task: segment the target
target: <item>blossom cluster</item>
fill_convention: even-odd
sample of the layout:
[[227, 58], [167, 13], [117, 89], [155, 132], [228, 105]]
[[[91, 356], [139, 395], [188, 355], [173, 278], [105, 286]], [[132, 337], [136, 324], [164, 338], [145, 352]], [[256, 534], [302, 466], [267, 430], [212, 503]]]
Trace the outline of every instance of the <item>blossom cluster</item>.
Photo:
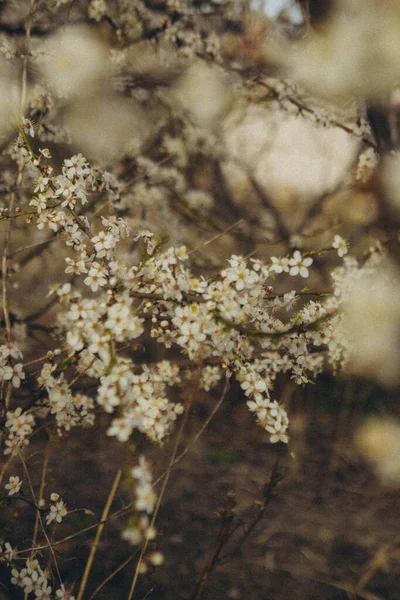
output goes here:
[[[165, 445], [179, 426], [178, 443], [200, 389], [212, 396], [223, 380], [236, 379], [244, 406], [272, 443], [289, 443], [290, 411], [280, 393], [282, 381], [289, 379], [300, 387], [312, 382], [325, 368], [372, 376], [384, 385], [396, 385], [399, 373], [397, 332], [400, 325], [400, 282], [380, 247], [357, 259], [348, 255], [349, 247], [336, 220], [332, 228], [321, 225], [323, 242], [307, 241], [307, 218], [316, 225], [329, 191], [324, 190], [297, 229], [280, 214], [280, 206], [257, 179], [256, 169], [227, 143], [249, 101], [265, 115], [265, 107], [287, 111], [285, 117], [303, 116], [309, 130], [337, 128], [360, 147], [357, 167], [351, 174], [362, 196], [373, 178], [386, 189], [388, 214], [398, 213], [398, 153], [380, 158], [381, 143], [372, 131], [362, 102], [352, 111], [322, 107], [321, 99], [310, 99], [307, 84], [315, 91], [314, 76], [319, 70], [328, 94], [335, 80], [342, 92], [363, 96], [363, 86], [353, 74], [369, 65], [369, 52], [355, 48], [346, 57], [349, 75], [336, 72], [336, 48], [353, 35], [345, 20], [326, 31], [327, 52], [321, 52], [319, 37], [296, 35], [306, 27], [305, 8], [291, 1], [263, 15], [261, 2], [176, 0], [156, 1], [94, 0], [84, 3], [55, 0], [49, 3], [32, 3], [28, 21], [17, 26], [26, 36], [4, 35], [0, 41], [0, 58], [5, 68], [0, 77], [1, 196], [0, 219], [7, 227], [2, 260], [4, 335], [0, 347], [0, 381], [2, 385], [1, 440], [8, 464], [19, 459], [24, 467], [24, 482], [16, 475], [9, 476], [3, 492], [8, 504], [24, 503], [34, 510], [47, 541], [46, 527], [54, 533], [68, 513], [66, 502], [53, 492], [48, 503], [35, 499], [28, 472], [31, 465], [26, 449], [34, 435], [64, 442], [71, 429], [94, 426], [100, 413], [107, 436], [125, 445], [126, 456], [139, 439]], [[132, 514], [121, 536], [143, 549], [138, 571], [163, 563], [163, 554], [152, 550], [159, 502], [148, 461], [141, 455], [136, 466], [128, 465]], [[6, 541], [0, 548], [0, 559], [12, 568], [12, 582], [27, 596], [63, 600], [74, 597], [36, 560], [37, 532], [35, 527], [32, 556], [18, 569], [19, 552]], [[48, 303], [32, 314], [14, 306], [13, 292], [24, 278], [17, 275], [26, 265], [54, 262], [58, 271], [52, 271]], [[18, 87], [21, 111], [11, 135], [3, 117], [15, 102], [9, 82], [17, 71], [23, 75]], [[377, 89], [388, 93], [386, 81], [398, 72], [398, 61], [378, 59]], [[285, 56], [285, 80], [267, 76], [277, 55]], [[329, 279], [322, 266], [326, 254], [336, 263]], [[211, 252], [209, 243], [230, 236], [228, 243]], [[334, 50], [335, 60], [328, 66], [318, 61]], [[297, 40], [294, 55], [284, 44], [294, 35]], [[397, 24], [388, 34], [388, 44], [399, 38]], [[377, 57], [390, 58], [390, 51], [378, 45]], [[375, 91], [364, 104], [377, 106]], [[369, 32], [371, 11], [367, 9], [364, 25]], [[74, 23], [58, 28], [53, 23], [67, 22], [71, 15]], [[275, 246], [269, 253], [266, 240]]]
[[57, 523], [61, 523], [62, 519], [67, 515], [67, 511], [66, 506], [64, 502], [57, 493], [52, 493], [50, 497], [51, 502], [50, 506], [50, 510], [46, 518], [46, 522], [48, 526], [54, 521]]
[[[178, 347], [193, 361], [201, 360], [207, 369], [204, 384], [208, 388], [219, 380], [222, 369], [236, 375], [249, 399], [249, 407], [261, 425], [271, 434], [271, 441], [289, 441], [286, 433], [288, 421], [285, 409], [270, 397], [277, 374], [289, 372], [298, 384], [306, 383], [323, 369], [324, 355], [312, 350], [322, 345], [329, 351], [331, 363], [338, 364], [343, 360], [341, 340], [336, 341], [333, 309], [312, 300], [290, 318], [284, 320], [279, 316], [283, 309], [290, 310], [296, 301], [296, 291], [275, 295], [271, 284], [280, 275], [307, 278], [314, 259], [296, 250], [291, 257], [271, 257], [270, 263], [234, 255], [228, 261], [229, 266], [210, 281], [194, 277], [187, 266], [188, 252], [185, 247], [167, 248], [149, 231], [140, 231], [133, 240], [143, 245], [144, 256], [139, 265], [128, 265], [116, 255], [116, 249], [130, 229], [122, 219], [112, 220], [102, 217], [103, 228], [94, 234], [91, 229], [57, 219], [61, 234], [70, 233], [64, 242], [75, 250], [75, 258], [67, 258], [66, 272], [71, 273], [93, 292], [104, 291], [96, 299], [69, 284], [60, 285], [55, 291], [66, 310], [60, 317], [60, 328], [65, 330], [68, 352], [77, 359], [80, 370], [99, 380], [96, 401], [108, 413], [119, 411], [107, 433], [125, 443], [136, 428], [154, 440], [161, 441], [183, 409], [182, 405], [170, 403], [166, 387], [180, 383], [178, 368], [167, 362], [142, 367], [138, 372], [131, 358], [119, 353], [119, 348], [141, 337], [145, 330], [145, 321], [151, 318], [151, 335], [167, 348]], [[56, 416], [57, 427], [68, 429], [80, 420], [89, 425], [92, 421], [93, 400], [83, 395], [72, 395], [63, 374], [54, 378], [52, 366], [46, 362], [39, 380], [49, 394], [45, 403]], [[73, 182], [73, 188], [67, 194], [70, 211], [74, 210], [78, 201], [85, 203], [84, 185], [77, 182], [88, 177], [92, 171], [84, 157], [78, 156], [64, 162], [62, 177], [48, 178], [47, 190], [55, 189], [58, 197], [61, 181]], [[36, 207], [40, 227], [47, 222], [51, 228], [49, 213], [55, 214], [54, 207]], [[338, 235], [331, 246], [343, 254], [347, 246]], [[63, 199], [57, 210], [62, 211]]]
[[23, 356], [21, 351], [15, 343], [9, 343], [0, 346], [0, 381], [10, 381], [15, 388], [19, 388], [21, 384], [21, 380], [25, 379], [25, 374], [23, 369], [23, 365], [21, 362], [17, 362], [18, 359], [21, 360]]
[[11, 581], [14, 585], [22, 589], [26, 596], [34, 594], [33, 598], [39, 598], [42, 600], [74, 600], [74, 596], [69, 595], [63, 584], [53, 593], [50, 574], [47, 569], [42, 569], [38, 560], [30, 558], [26, 562], [25, 566], [21, 569], [14, 567], [11, 572], [12, 576]]
[[122, 537], [134, 545], [140, 544], [144, 539], [151, 540], [155, 538], [156, 532], [154, 526], [150, 525], [149, 517], [154, 510], [156, 499], [156, 495], [153, 489], [152, 476], [148, 463], [142, 454], [139, 458], [139, 464], [131, 469], [131, 474], [133, 482], [135, 499], [134, 505], [139, 514], [129, 523], [127, 528], [122, 532]]
[[16, 455], [25, 446], [29, 444], [31, 434], [32, 434], [35, 421], [32, 411], [23, 412], [21, 406], [12, 411], [7, 411], [7, 419], [5, 425], [7, 432], [7, 438], [5, 441], [5, 447], [4, 454], [9, 454]]
[[[324, 348], [329, 361], [336, 367], [344, 361], [346, 347], [338, 326], [338, 298], [321, 301], [311, 300], [296, 312], [291, 312], [298, 298], [296, 291], [274, 294], [275, 281], [286, 276], [308, 278], [313, 257], [295, 250], [291, 256], [270, 258], [270, 262], [234, 255], [228, 261], [228, 266], [211, 279], [194, 277], [187, 266], [189, 254], [186, 247], [167, 247], [149, 230], [140, 230], [133, 241], [142, 247], [142, 258], [138, 265], [126, 263], [116, 250], [130, 234], [130, 228], [122, 218], [101, 218], [102, 228], [96, 231], [75, 211], [87, 202], [88, 184], [91, 190], [105, 178], [103, 172], [93, 169], [81, 154], [64, 161], [61, 175], [52, 175], [49, 167], [45, 178], [40, 175], [37, 184], [47, 201], [42, 205], [31, 204], [35, 211], [38, 226], [57, 230], [75, 256], [66, 258], [66, 273], [73, 275], [77, 285], [66, 283], [52, 288], [64, 309], [59, 316], [59, 332], [65, 332], [65, 351], [80, 373], [98, 381], [95, 397], [73, 393], [64, 372], [60, 372], [60, 364], [45, 363], [37, 383], [46, 392], [41, 409], [54, 415], [58, 433], [78, 425], [93, 425], [95, 403], [114, 416], [107, 433], [126, 443], [136, 428], [154, 441], [162, 442], [183, 409], [182, 403], [170, 402], [167, 387], [178, 385], [189, 374], [168, 361], [138, 367], [125, 351], [143, 336], [149, 319], [151, 336], [167, 348], [179, 348], [195, 365], [199, 360], [205, 368], [202, 384], [206, 389], [217, 383], [223, 371], [236, 376], [248, 399], [248, 405], [260, 425], [271, 434], [271, 442], [288, 441], [286, 410], [270, 395], [279, 373], [289, 373], [296, 383], [303, 384], [315, 378], [324, 367]], [[345, 241], [337, 235], [331, 245], [343, 256], [347, 250]], [[32, 153], [32, 163], [40, 169], [41, 159]]]

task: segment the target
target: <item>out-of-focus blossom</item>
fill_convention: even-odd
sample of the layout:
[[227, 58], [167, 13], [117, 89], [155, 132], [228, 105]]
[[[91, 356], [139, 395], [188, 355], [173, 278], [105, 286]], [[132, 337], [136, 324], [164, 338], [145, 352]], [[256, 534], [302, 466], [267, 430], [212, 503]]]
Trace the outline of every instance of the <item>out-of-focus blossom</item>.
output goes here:
[[303, 14], [298, 4], [293, 0], [251, 0], [250, 6], [252, 10], [261, 10], [265, 13], [267, 17], [274, 20], [280, 18], [278, 17], [283, 16], [293, 25], [299, 25], [303, 23]]
[[371, 464], [376, 474], [381, 480], [383, 484], [392, 487], [400, 487], [400, 464], [399, 460], [400, 452], [400, 422], [389, 418], [373, 418], [359, 428], [355, 437], [356, 444], [361, 453]]
[[293, 78], [302, 81], [311, 91], [337, 97], [341, 95], [355, 95], [374, 100], [378, 100], [393, 88], [394, 83], [399, 80], [400, 72], [399, 52], [400, 48], [400, 21], [396, 2], [375, 2], [371, 0], [348, 0], [340, 3], [336, 13], [323, 31], [319, 31], [307, 37], [303, 44], [294, 50], [289, 61]]
[[384, 193], [387, 201], [390, 207], [399, 218], [400, 216], [400, 152], [394, 152], [391, 154], [386, 156], [383, 161], [380, 176]]
[[192, 116], [199, 125], [207, 127], [217, 124], [226, 114], [231, 106], [233, 98], [229, 80], [226, 75], [217, 67], [213, 67], [199, 63], [195, 63], [186, 73], [181, 79], [175, 88], [174, 93], [175, 97]]
[[38, 62], [43, 78], [53, 91], [60, 96], [69, 98], [90, 90], [93, 84], [106, 75], [108, 67], [107, 57], [108, 55], [106, 46], [93, 32], [92, 28], [79, 25], [67, 27], [58, 31], [44, 42], [38, 49]]
[[73, 102], [65, 117], [65, 121], [77, 146], [90, 158], [104, 161], [108, 163], [121, 158], [129, 141], [140, 132], [139, 123], [140, 119], [142, 127], [145, 121], [141, 110], [133, 103], [98, 90], [95, 95], [92, 90], [87, 96], [81, 97], [77, 102]]
[[390, 266], [381, 265], [379, 269], [374, 270], [372, 274], [367, 272], [356, 278], [350, 276], [345, 293], [344, 305], [344, 329], [350, 345], [351, 357], [349, 367], [351, 371], [374, 379], [386, 386], [392, 386], [399, 382], [400, 364], [399, 351], [400, 311], [400, 282], [397, 275]]
[[369, 181], [373, 174], [376, 166], [378, 165], [378, 157], [373, 148], [369, 148], [363, 151], [359, 158], [356, 174], [356, 179], [361, 181], [365, 183]]

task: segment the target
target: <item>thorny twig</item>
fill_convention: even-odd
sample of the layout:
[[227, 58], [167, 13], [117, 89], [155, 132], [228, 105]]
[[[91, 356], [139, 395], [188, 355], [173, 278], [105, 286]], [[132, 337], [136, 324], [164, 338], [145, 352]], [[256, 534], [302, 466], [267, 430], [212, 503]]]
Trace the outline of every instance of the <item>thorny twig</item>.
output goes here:
[[220, 512], [221, 521], [219, 531], [214, 545], [210, 553], [205, 567], [196, 586], [195, 590], [190, 600], [200, 600], [205, 586], [211, 574], [218, 562], [221, 551], [229, 539], [233, 528], [236, 514], [235, 507], [236, 503], [233, 494], [229, 494], [227, 504]]
[[276, 494], [276, 490], [279, 484], [282, 480], [284, 476], [280, 470], [280, 454], [278, 454], [271, 472], [270, 478], [269, 479], [264, 486], [262, 492], [262, 498], [261, 502], [257, 503], [259, 510], [251, 523], [247, 527], [233, 548], [225, 558], [224, 562], [231, 558], [235, 557], [239, 552], [241, 548], [263, 518], [266, 510], [272, 499]]
[[280, 458], [280, 454], [278, 454], [269, 478], [262, 491], [262, 501], [257, 503], [259, 509], [256, 515], [246, 528], [232, 550], [221, 559], [221, 553], [242, 521], [237, 515], [235, 507], [236, 503], [233, 494], [228, 495], [227, 505], [220, 512], [221, 521], [219, 531], [214, 545], [209, 555], [207, 562], [199, 579], [193, 594], [190, 600], [200, 600], [206, 584], [212, 572], [219, 562], [227, 562], [236, 556], [242, 547], [265, 515], [265, 512], [272, 498], [276, 494], [276, 489], [283, 477], [279, 468]]

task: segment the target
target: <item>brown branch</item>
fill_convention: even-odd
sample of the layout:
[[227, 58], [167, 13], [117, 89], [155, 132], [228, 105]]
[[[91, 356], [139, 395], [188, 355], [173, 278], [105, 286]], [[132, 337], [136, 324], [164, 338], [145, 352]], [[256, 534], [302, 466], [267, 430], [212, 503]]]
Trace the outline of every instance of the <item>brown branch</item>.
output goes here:
[[[315, 115], [316, 111], [308, 106], [298, 99], [292, 96], [286, 96], [285, 99], [286, 100], [300, 111], [300, 113], [306, 113], [311, 115]], [[273, 97], [277, 100], [279, 100], [279, 96], [278, 92], [274, 88], [274, 87], [267, 83], [265, 80], [257, 79], [257, 83], [268, 90]], [[344, 124], [334, 119], [331, 124], [349, 134], [355, 136], [354, 132], [351, 128]], [[367, 146], [372, 148], [378, 152], [378, 146], [372, 141], [366, 137], [360, 137], [359, 139]]]
[[13, 254], [11, 258], [14, 259], [16, 255], [22, 252], [29, 250], [29, 251], [19, 262], [20, 267], [23, 267], [36, 257], [40, 252], [43, 249], [58, 239], [57, 233], [50, 236], [50, 237], [43, 241], [33, 245], [20, 248], [16, 250]]
[[224, 158], [228, 162], [233, 162], [244, 171], [248, 180], [256, 193], [259, 197], [263, 205], [272, 215], [274, 219], [279, 236], [283, 240], [288, 241], [290, 237], [290, 232], [281, 216], [280, 212], [271, 199], [266, 191], [258, 181], [254, 173], [250, 167], [242, 162], [237, 157], [229, 155]]
[[320, 210], [327, 199], [333, 196], [343, 190], [350, 187], [350, 184], [348, 187], [341, 179], [335, 186], [321, 193], [306, 211], [302, 220], [300, 224], [297, 229], [300, 233], [304, 229], [309, 222], [311, 220], [318, 215]]
[[262, 493], [263, 500], [259, 506], [259, 511], [253, 520], [248, 526], [233, 548], [227, 556], [224, 561], [228, 562], [226, 559], [230, 559], [236, 556], [240, 550], [262, 519], [271, 500], [276, 494], [276, 490], [279, 484], [282, 480], [284, 476], [279, 469], [280, 464], [280, 454], [278, 454], [271, 472], [270, 478], [264, 486]]
[[48, 303], [33, 313], [22, 319], [20, 321], [25, 323], [29, 323], [39, 318], [48, 312], [51, 308], [53, 306], [58, 302], [58, 296], [55, 295]]
[[190, 600], [200, 600], [201, 597], [207, 582], [211, 574], [218, 562], [221, 551], [229, 539], [231, 534], [235, 519], [236, 513], [235, 507], [236, 502], [232, 493], [228, 495], [227, 505], [221, 510], [220, 515], [221, 519], [220, 528], [214, 545], [210, 553], [206, 564]]

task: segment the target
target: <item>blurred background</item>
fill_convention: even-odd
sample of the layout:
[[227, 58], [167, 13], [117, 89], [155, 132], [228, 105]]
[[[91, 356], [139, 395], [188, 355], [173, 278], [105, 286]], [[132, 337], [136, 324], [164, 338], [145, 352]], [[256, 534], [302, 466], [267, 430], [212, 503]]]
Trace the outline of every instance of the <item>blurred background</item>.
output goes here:
[[[354, 599], [383, 600], [399, 598], [400, 437], [399, 382], [400, 281], [399, 277], [400, 161], [399, 153], [400, 5], [396, 0], [265, 0], [35, 0], [2, 1], [0, 7], [0, 209], [3, 216], [13, 198], [26, 214], [36, 185], [34, 169], [26, 168], [18, 181], [19, 157], [11, 150], [18, 133], [22, 65], [27, 64], [24, 115], [34, 123], [36, 148], [50, 148], [54, 170], [59, 170], [64, 159], [78, 153], [109, 174], [107, 183], [93, 193], [81, 213], [94, 223], [111, 214], [123, 217], [134, 231], [147, 229], [167, 238], [170, 245], [188, 245], [193, 273], [213, 277], [234, 253], [269, 261], [271, 256], [286, 256], [295, 250], [314, 251], [330, 245], [336, 234], [344, 237], [361, 266], [377, 246], [386, 256], [371, 279], [357, 281], [345, 307], [346, 328], [354, 353], [341, 373], [330, 368], [311, 385], [301, 387], [282, 377], [276, 382], [275, 395], [285, 405], [290, 419], [290, 445], [270, 445], [263, 429], [255, 427], [239, 385], [234, 383], [214, 418], [173, 471], [157, 521], [157, 546], [165, 555], [165, 563], [141, 577], [135, 599], [328, 600]], [[36, 226], [24, 216], [13, 224], [8, 277], [13, 336], [29, 361], [57, 345], [53, 327], [59, 310], [48, 296], [49, 286], [67, 280], [64, 259], [72, 254], [58, 236]], [[110, 420], [101, 414], [93, 431], [78, 432], [56, 444], [48, 465], [52, 484], [71, 507], [85, 507], [94, 513], [75, 512], [57, 531], [63, 537], [93, 524], [99, 517], [123, 450], [118, 442], [103, 439]], [[121, 538], [129, 494], [123, 487], [112, 508], [124, 516], [112, 520], [105, 530], [87, 590], [87, 598], [127, 598], [135, 560], [95, 591], [133, 552]], [[63, 576], [71, 584], [79, 582], [94, 533], [90, 530], [60, 546], [58, 557]], [[33, 518], [22, 502], [9, 506], [4, 499], [0, 535], [3, 539], [30, 539]], [[221, 396], [222, 388], [197, 397], [185, 434], [184, 448], [202, 427]], [[338, 265], [338, 256], [329, 253], [314, 260], [314, 272], [306, 284], [311, 290], [332, 289], [330, 274]], [[152, 449], [139, 435], [132, 442], [151, 459], [156, 476], [164, 471], [173, 442]], [[164, 352], [150, 338], [134, 357], [139, 365], [164, 359]], [[35, 438], [28, 462], [39, 478], [46, 435], [42, 430]], [[121, 254], [129, 265], [140, 259], [140, 248], [128, 239]], [[1, 563], [4, 598], [23, 598], [9, 586], [9, 571]], [[277, 283], [276, 293], [294, 289], [289, 277]], [[4, 246], [8, 221], [0, 222], [0, 244]], [[29, 401], [21, 388], [19, 401]]]

